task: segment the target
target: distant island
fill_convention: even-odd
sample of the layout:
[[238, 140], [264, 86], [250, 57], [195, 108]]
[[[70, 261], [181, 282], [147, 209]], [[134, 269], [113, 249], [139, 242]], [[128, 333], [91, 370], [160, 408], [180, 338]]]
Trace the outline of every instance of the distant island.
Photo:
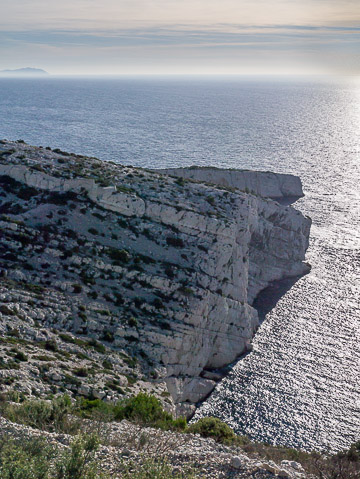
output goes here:
[[49, 73], [42, 69], [36, 68], [27, 67], [23, 68], [15, 69], [0, 70], [0, 75], [3, 76], [42, 76], [49, 75]]

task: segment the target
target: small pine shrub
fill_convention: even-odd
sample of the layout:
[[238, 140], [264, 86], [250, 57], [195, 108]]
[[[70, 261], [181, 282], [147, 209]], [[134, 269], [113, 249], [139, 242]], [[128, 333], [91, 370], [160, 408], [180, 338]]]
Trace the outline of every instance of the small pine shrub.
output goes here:
[[14, 357], [15, 359], [19, 361], [24, 362], [28, 361], [28, 357], [26, 356], [24, 352], [20, 351], [16, 351], [16, 353]]
[[73, 293], [78, 294], [80, 294], [82, 291], [82, 286], [78, 284], [74, 284], [72, 285], [73, 287]]
[[129, 262], [131, 257], [128, 251], [124, 250], [125, 249], [120, 250], [113, 248], [109, 248], [108, 250], [108, 254], [109, 258], [115, 261], [119, 261], [121, 263], [127, 263]]
[[178, 237], [176, 237], [170, 236], [166, 238], [166, 241], [168, 245], [179, 248], [182, 247], [184, 247], [184, 243], [182, 239]]
[[3, 435], [0, 440], [0, 477], [3, 479], [46, 479], [50, 478], [50, 462], [54, 455], [54, 451], [42, 441], [37, 439], [18, 441], [11, 440]]
[[51, 351], [55, 352], [59, 350], [58, 349], [57, 344], [55, 340], [51, 339], [52, 340], [48, 340], [44, 343], [44, 347], [47, 351]]
[[112, 343], [110, 342], [114, 342], [114, 334], [113, 332], [108, 330], [104, 330], [103, 333], [102, 338], [103, 340]]
[[129, 318], [128, 322], [129, 326], [134, 328], [138, 326], [138, 323], [136, 318], [132, 317], [130, 318]]
[[22, 424], [42, 430], [52, 430], [61, 431], [66, 422], [66, 417], [71, 411], [71, 401], [68, 395], [64, 395], [51, 400], [53, 401], [35, 400], [26, 400], [22, 403], [16, 406], [8, 404], [3, 411], [5, 417], [14, 422]]
[[86, 368], [82, 367], [81, 367], [74, 370], [74, 374], [79, 377], [83, 377], [84, 378], [89, 376], [89, 372]]
[[113, 369], [113, 366], [111, 361], [107, 359], [105, 359], [102, 364], [105, 369]]
[[182, 418], [174, 420], [171, 414], [165, 411], [162, 406], [160, 401], [155, 397], [142, 392], [133, 397], [117, 404], [114, 411], [115, 419], [120, 420], [125, 419], [145, 425], [157, 427], [164, 429], [168, 429], [185, 430], [186, 426], [186, 419]]
[[56, 479], [99, 479], [104, 476], [99, 472], [99, 467], [97, 461], [95, 461], [95, 455], [100, 443], [98, 436], [94, 433], [89, 435], [79, 435], [71, 442], [70, 451], [63, 452], [61, 459], [55, 464], [56, 474]]
[[226, 443], [231, 443], [235, 441], [237, 436], [231, 428], [225, 423], [219, 419], [214, 417], [204, 417], [199, 420], [195, 423], [189, 426], [189, 432], [193, 433], [197, 433], [204, 437], [208, 438], [209, 437], [214, 439], [219, 442]]
[[105, 479], [105, 475], [99, 472], [99, 467], [95, 459], [95, 455], [99, 445], [99, 440], [96, 434], [76, 436], [70, 445], [70, 449], [61, 452], [55, 446], [47, 445], [45, 441], [40, 439], [33, 439], [12, 440], [4, 435], [0, 437], [0, 475], [1, 479]]

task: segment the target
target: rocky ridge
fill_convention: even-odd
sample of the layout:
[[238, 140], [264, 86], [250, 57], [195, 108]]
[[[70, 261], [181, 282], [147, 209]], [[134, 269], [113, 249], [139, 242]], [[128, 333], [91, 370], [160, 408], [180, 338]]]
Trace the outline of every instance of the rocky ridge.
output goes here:
[[[261, 196], [261, 174], [256, 174], [258, 185], [253, 194], [217, 180], [211, 172], [212, 185], [150, 171], [41, 147], [3, 140], [0, 144], [0, 268], [2, 276], [0, 284], [0, 328], [2, 335], [1, 382], [4, 389], [11, 387], [33, 395], [40, 380], [42, 385], [36, 394], [69, 390], [74, 393], [114, 400], [120, 395], [131, 394], [133, 388], [146, 389], [159, 396], [169, 409], [175, 407], [178, 414], [192, 414], [196, 403], [208, 395], [221, 377], [218, 370], [251, 348], [251, 339], [258, 325], [258, 315], [252, 304], [259, 292], [276, 280], [305, 273], [309, 268], [303, 261], [308, 244], [310, 221], [293, 208]], [[44, 361], [49, 371], [40, 371], [39, 348], [61, 356], [68, 356], [60, 368], [51, 357]], [[297, 179], [282, 189], [282, 195], [300, 192]], [[288, 182], [278, 177], [275, 192], [267, 186], [270, 196]], [[75, 355], [79, 362], [76, 369], [71, 368]], [[20, 361], [21, 353], [30, 357]], [[228, 175], [219, 169], [220, 178]]]

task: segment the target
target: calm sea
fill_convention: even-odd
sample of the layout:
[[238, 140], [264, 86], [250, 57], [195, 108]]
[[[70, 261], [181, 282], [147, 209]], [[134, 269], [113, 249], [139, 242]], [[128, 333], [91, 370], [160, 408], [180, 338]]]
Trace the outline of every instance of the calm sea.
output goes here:
[[234, 427], [237, 432], [247, 434], [254, 439], [310, 449], [340, 449], [360, 438], [360, 257], [360, 83], [286, 80], [233, 79], [56, 79], [35, 80], [0, 79], [0, 138], [23, 139], [32, 144], [60, 148], [126, 164], [148, 167], [183, 166], [195, 164], [237, 168], [249, 168], [294, 173], [302, 178], [306, 195], [296, 206], [313, 219], [311, 242], [307, 259], [312, 265], [312, 272], [298, 281], [266, 316], [253, 342], [254, 351], [236, 364], [231, 372], [199, 410], [197, 416], [215, 414]]

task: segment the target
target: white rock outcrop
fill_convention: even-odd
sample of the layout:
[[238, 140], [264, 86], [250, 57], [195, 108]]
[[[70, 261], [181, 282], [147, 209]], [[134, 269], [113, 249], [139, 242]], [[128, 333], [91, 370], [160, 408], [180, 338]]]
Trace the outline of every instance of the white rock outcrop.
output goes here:
[[257, 171], [234, 169], [224, 169], [213, 167], [201, 167], [194, 166], [187, 168], [171, 168], [155, 170], [162, 173], [193, 180], [237, 189], [245, 191], [245, 190], [261, 196], [276, 199], [287, 197], [299, 197], [304, 196], [300, 178], [290, 174], [282, 174], [270, 172]]

